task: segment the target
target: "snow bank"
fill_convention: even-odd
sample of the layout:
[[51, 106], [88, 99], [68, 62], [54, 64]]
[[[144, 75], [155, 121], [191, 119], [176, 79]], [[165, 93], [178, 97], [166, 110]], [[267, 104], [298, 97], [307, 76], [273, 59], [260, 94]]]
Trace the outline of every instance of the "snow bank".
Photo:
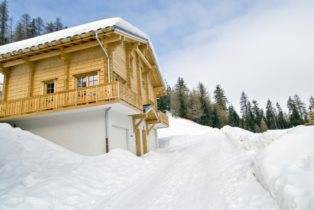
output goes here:
[[221, 130], [232, 142], [235, 146], [249, 150], [253, 152], [256, 152], [264, 148], [274, 141], [290, 131], [290, 129], [280, 130], [268, 130], [267, 132], [261, 133], [255, 133], [236, 127], [226, 126], [221, 129]]
[[103, 199], [107, 200], [116, 193], [123, 190], [131, 185], [136, 180], [143, 179], [142, 176], [147, 176], [154, 171], [152, 162], [159, 159], [156, 157], [150, 161], [137, 157], [131, 153], [123, 150], [113, 150], [106, 155], [92, 157], [88, 157], [75, 154], [40, 137], [17, 128], [12, 128], [7, 124], [0, 124], [0, 209], [90, 209]]
[[174, 117], [169, 113], [167, 113], [169, 120], [170, 128], [158, 129], [159, 146], [163, 148], [167, 147], [169, 149], [174, 148], [191, 146], [192, 145], [199, 142], [202, 138], [200, 138], [201, 136], [205, 134], [220, 135], [222, 134], [219, 129], [209, 127], [198, 124], [190, 120]]
[[294, 209], [301, 210], [305, 210], [314, 209], [314, 126], [300, 126], [295, 128], [264, 149], [261, 153], [257, 155], [254, 165], [254, 169], [258, 178], [262, 183], [272, 194], [276, 199], [281, 208], [285, 210], [290, 210]]

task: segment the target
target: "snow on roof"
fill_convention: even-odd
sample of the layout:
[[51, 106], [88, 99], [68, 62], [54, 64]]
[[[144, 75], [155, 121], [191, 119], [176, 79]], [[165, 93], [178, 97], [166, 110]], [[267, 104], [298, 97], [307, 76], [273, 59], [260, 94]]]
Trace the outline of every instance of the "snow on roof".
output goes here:
[[103, 29], [107, 27], [116, 27], [121, 29], [131, 34], [148, 40], [149, 36], [136, 27], [131, 24], [123, 19], [118, 17], [114, 17], [116, 18], [112, 18], [104, 19], [72, 27], [58, 31], [32, 38], [0, 46], [0, 54], [3, 54], [22, 49], [28, 48], [56, 40], [63, 38], [65, 38], [84, 33], [98, 30], [99, 29]]

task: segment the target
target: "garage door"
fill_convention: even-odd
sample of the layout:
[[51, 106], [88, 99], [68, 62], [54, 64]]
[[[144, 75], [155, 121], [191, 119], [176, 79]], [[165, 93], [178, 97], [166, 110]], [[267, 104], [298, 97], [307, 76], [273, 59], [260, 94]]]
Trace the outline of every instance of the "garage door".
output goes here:
[[112, 126], [112, 129], [110, 130], [111, 134], [111, 138], [109, 141], [109, 150], [118, 148], [128, 150], [128, 143], [127, 138], [128, 140], [128, 134], [127, 129], [122, 127], [116, 126]]

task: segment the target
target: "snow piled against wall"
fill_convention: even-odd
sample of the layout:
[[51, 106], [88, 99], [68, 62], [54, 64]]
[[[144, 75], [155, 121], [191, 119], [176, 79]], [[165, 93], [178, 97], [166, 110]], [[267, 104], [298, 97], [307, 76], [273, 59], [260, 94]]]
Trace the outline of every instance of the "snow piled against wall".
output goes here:
[[131, 185], [142, 176], [153, 172], [153, 165], [144, 159], [138, 158], [133, 154], [123, 150], [113, 150], [110, 154], [93, 157], [82, 156], [71, 152], [47, 140], [17, 128], [12, 128], [10, 125], [1, 123], [0, 126], [0, 209], [77, 209], [89, 209], [97, 205], [101, 200], [105, 200], [116, 193], [123, 190]]

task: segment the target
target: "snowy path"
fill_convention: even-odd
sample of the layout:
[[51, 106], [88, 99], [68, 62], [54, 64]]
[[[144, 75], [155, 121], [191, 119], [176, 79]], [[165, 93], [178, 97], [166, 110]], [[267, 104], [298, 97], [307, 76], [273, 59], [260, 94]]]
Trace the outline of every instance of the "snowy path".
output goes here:
[[227, 138], [223, 135], [213, 137], [207, 134], [196, 136], [184, 136], [172, 137], [171, 141], [182, 141], [183, 137], [188, 142], [193, 142], [186, 145], [174, 146], [162, 151], [155, 155], [150, 155], [145, 158], [149, 159], [160, 158], [154, 161], [158, 161], [159, 169], [155, 172], [131, 185], [125, 191], [115, 194], [109, 201], [107, 200], [99, 204], [99, 209], [153, 209], [193, 209], [198, 210], [207, 209], [220, 210], [237, 209], [256, 210], [254, 209], [273, 210], [278, 209], [270, 196], [261, 186], [250, 172], [252, 157], [251, 153], [234, 148]]
[[[252, 166], [256, 153], [263, 144], [271, 142], [276, 135], [263, 135], [267, 141], [263, 141], [252, 134], [237, 128], [232, 128], [221, 130], [199, 125], [188, 120], [170, 118], [171, 127], [159, 131], [162, 149], [155, 152], [151, 152], [140, 158], [124, 150], [112, 150], [109, 154], [93, 157], [88, 157], [77, 155], [31, 133], [16, 129], [4, 124], [0, 125], [0, 209], [6, 210], [17, 209], [31, 209], [35, 210], [50, 209], [84, 210], [88, 209], [113, 210], [252, 210], [278, 210], [278, 207], [270, 195], [257, 181], [252, 172]], [[245, 139], [248, 144], [244, 149], [234, 141], [241, 142]], [[312, 133], [305, 139], [312, 140]], [[248, 134], [252, 137], [240, 134], [241, 133]], [[279, 153], [273, 152], [274, 156]], [[303, 132], [304, 128], [299, 131]]]

